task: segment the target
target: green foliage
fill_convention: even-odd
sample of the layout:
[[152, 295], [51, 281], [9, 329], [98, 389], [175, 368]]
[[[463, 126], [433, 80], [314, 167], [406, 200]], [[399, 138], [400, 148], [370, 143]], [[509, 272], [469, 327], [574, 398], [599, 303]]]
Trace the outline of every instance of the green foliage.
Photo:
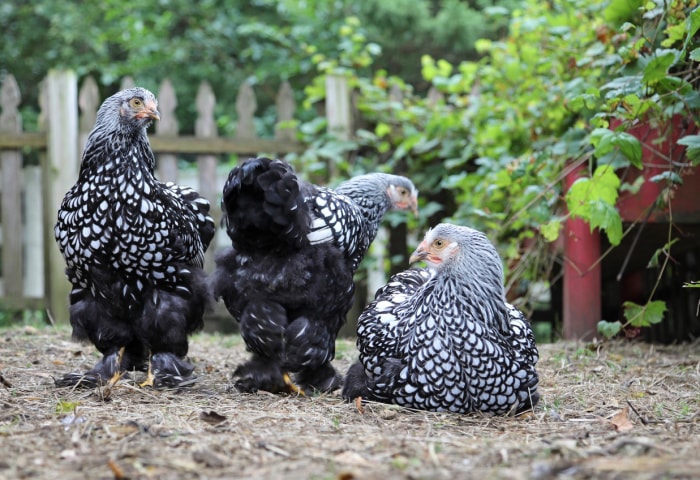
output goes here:
[[[344, 70], [356, 92], [356, 105], [364, 123], [356, 134], [354, 153], [349, 163], [339, 165], [339, 172], [362, 172], [376, 165], [409, 175], [421, 189], [422, 201], [431, 206], [430, 215], [423, 217], [424, 227], [445, 219], [483, 229], [497, 243], [508, 265], [517, 264], [520, 270], [508, 273], [512, 282], [541, 279], [552, 266], [546, 240], [532, 234], [544, 226], [548, 239], [557, 239], [563, 217], [557, 215], [552, 222], [553, 213], [560, 212], [561, 181], [567, 161], [589, 154], [589, 118], [593, 116], [603, 72], [614, 49], [599, 44], [595, 28], [604, 24], [600, 17], [604, 2], [573, 1], [557, 2], [556, 6], [532, 0], [513, 12], [508, 36], [502, 40], [482, 40], [476, 44], [483, 58], [455, 63], [425, 55], [421, 59], [421, 75], [434, 87], [431, 95], [416, 94], [406, 82], [380, 69], [370, 76], [365, 69]], [[616, 151], [637, 161], [639, 147], [623, 133], [616, 133], [608, 144]], [[329, 145], [339, 145], [334, 139], [328, 138], [304, 154], [307, 163], [319, 163]], [[319, 78], [307, 87], [307, 98], [314, 102], [323, 97], [324, 82]], [[522, 263], [523, 242], [532, 242], [543, 254], [531, 255]], [[602, 212], [606, 215], [598, 224], [613, 230], [616, 226], [611, 212]]]
[[595, 128], [590, 135], [590, 142], [595, 148], [594, 152], [599, 164], [611, 165], [617, 168], [625, 166], [625, 162], [620, 162], [617, 153], [621, 153], [626, 161], [638, 168], [642, 169], [642, 147], [640, 141], [635, 137], [625, 132], [620, 132], [604, 128]]
[[643, 327], [648, 327], [661, 322], [666, 311], [666, 305], [664, 301], [650, 301], [643, 305], [640, 305], [630, 301], [623, 302], [625, 323], [618, 321], [613, 322], [601, 321], [598, 324], [598, 331], [606, 338], [611, 338], [618, 334], [624, 328], [629, 326], [638, 328]]
[[686, 151], [686, 155], [694, 168], [700, 164], [700, 135], [687, 135], [678, 141], [678, 145], [679, 144], [687, 147]]
[[660, 323], [663, 319], [663, 315], [666, 310], [665, 302], [661, 301], [651, 301], [643, 305], [639, 305], [633, 302], [628, 301], [623, 303], [624, 311], [624, 316], [631, 326], [636, 327], [646, 327], [651, 325]]
[[78, 406], [80, 406], [80, 402], [72, 401], [65, 400], [59, 399], [55, 407], [55, 412], [59, 414], [70, 413], [75, 412]]
[[[421, 75], [434, 88], [430, 95], [417, 94], [406, 81], [363, 61], [372, 56], [376, 64], [382, 56], [360, 55], [362, 44], [346, 50], [362, 60], [342, 70], [355, 90], [355, 105], [363, 120], [350, 144], [328, 137], [313, 136], [312, 148], [303, 155], [308, 165], [330, 162], [332, 154], [349, 153], [348, 161], [338, 162], [336, 171], [345, 174], [364, 172], [375, 165], [409, 175], [421, 188], [422, 202], [430, 208], [421, 228], [445, 219], [484, 230], [496, 242], [505, 261], [508, 285], [521, 286], [549, 275], [554, 260], [549, 243], [557, 240], [567, 217], [580, 217], [606, 234], [612, 245], [618, 245], [623, 237], [622, 221], [616, 205], [620, 191], [637, 192], [646, 180], [642, 176], [630, 183], [620, 182], [619, 169], [643, 167], [641, 141], [629, 129], [644, 119], [667, 125], [669, 117], [683, 110], [692, 119], [699, 102], [693, 87], [698, 70], [692, 68], [697, 18], [694, 2], [642, 2], [563, 0], [555, 2], [526, 1], [511, 13], [508, 34], [503, 39], [483, 39], [474, 43], [482, 58], [457, 62], [424, 54], [421, 59]], [[590, 170], [565, 193], [562, 181], [573, 164], [590, 164]], [[321, 74], [306, 90], [309, 101], [323, 99], [326, 63], [319, 63]], [[653, 180], [669, 186], [682, 181], [681, 170], [690, 164], [679, 163]], [[680, 142], [687, 147], [690, 161], [700, 163], [700, 139], [690, 135]], [[347, 31], [353, 40], [366, 41]], [[351, 28], [364, 30], [361, 22]]]
[[21, 325], [32, 327], [43, 327], [47, 325], [47, 321], [45, 317], [45, 312], [38, 310], [19, 310], [5, 307], [0, 304], [0, 328], [11, 327]]
[[597, 328], [598, 332], [606, 338], [609, 339], [614, 337], [621, 332], [622, 328], [621, 322], [617, 321], [609, 322], [605, 320], [598, 321]]
[[574, 218], [578, 217], [586, 219], [589, 223], [591, 229], [600, 228], [605, 231], [612, 245], [618, 245], [622, 238], [622, 222], [618, 211], [615, 206], [618, 196], [618, 189], [621, 181], [610, 166], [604, 165], [598, 167], [591, 177], [579, 178], [574, 183], [566, 194], [566, 201], [570, 215]]
[[[217, 120], [223, 134], [232, 134], [235, 123], [235, 99], [241, 83], [248, 82], [256, 85], [261, 130], [271, 133], [275, 118], [273, 106], [279, 83], [288, 79], [297, 93], [314, 75], [314, 55], [327, 57], [336, 52], [336, 33], [347, 17], [356, 16], [367, 28], [367, 39], [393, 73], [418, 80], [414, 66], [423, 52], [451, 56], [474, 55], [473, 42], [480, 36], [492, 36], [506, 25], [505, 15], [486, 14], [483, 5], [501, 5], [511, 8], [518, 0], [503, 0], [476, 3], [453, 0], [403, 0], [398, 2], [341, 0], [335, 1], [258, 0], [251, 2], [236, 0], [167, 0], [135, 3], [112, 0], [90, 3], [78, 1], [35, 0], [31, 2], [3, 2], [0, 6], [0, 30], [4, 33], [0, 46], [0, 77], [12, 72], [21, 86], [36, 86], [51, 68], [67, 68], [75, 70], [81, 78], [93, 74], [102, 90], [103, 97], [117, 89], [122, 77], [130, 75], [138, 84], [156, 90], [165, 77], [172, 80], [179, 98], [178, 119], [183, 132], [192, 132], [196, 113], [194, 99], [200, 82], [207, 79], [217, 96]], [[37, 105], [36, 88], [21, 88], [25, 105]], [[299, 115], [308, 121], [315, 112], [300, 109]]]

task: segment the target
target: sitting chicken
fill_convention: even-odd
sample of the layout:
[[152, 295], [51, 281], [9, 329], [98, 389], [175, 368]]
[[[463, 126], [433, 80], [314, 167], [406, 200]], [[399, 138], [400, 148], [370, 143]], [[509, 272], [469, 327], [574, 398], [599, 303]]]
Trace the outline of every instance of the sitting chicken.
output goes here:
[[495, 249], [484, 234], [471, 228], [441, 223], [430, 230], [411, 257], [410, 262], [424, 260], [429, 267], [424, 269], [410, 269], [393, 276], [385, 286], [379, 289], [373, 302], [368, 305], [358, 320], [358, 337], [359, 361], [351, 366], [347, 374], [342, 394], [346, 400], [363, 398], [431, 411], [513, 413], [534, 407], [540, 397], [537, 391], [538, 377], [535, 367], [538, 357], [532, 330], [522, 313], [505, 301], [502, 262]]

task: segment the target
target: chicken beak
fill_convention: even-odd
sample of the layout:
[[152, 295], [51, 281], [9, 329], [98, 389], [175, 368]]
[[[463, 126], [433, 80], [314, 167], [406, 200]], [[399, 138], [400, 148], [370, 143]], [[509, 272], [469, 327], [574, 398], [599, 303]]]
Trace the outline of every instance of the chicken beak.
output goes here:
[[411, 198], [411, 202], [410, 204], [411, 210], [416, 218], [420, 217], [419, 216], [418, 203], [417, 197], [418, 196], [414, 195]]
[[151, 110], [147, 112], [147, 116], [152, 119], [155, 120], [160, 120], [160, 115], [158, 111], [159, 110]]
[[143, 110], [136, 115], [137, 118], [149, 118], [153, 120], [160, 120], [160, 114], [157, 108], [157, 104], [154, 102], [147, 102]]
[[429, 250], [426, 249], [424, 242], [422, 242], [411, 255], [409, 259], [409, 264], [412, 264], [427, 258], [429, 254]]

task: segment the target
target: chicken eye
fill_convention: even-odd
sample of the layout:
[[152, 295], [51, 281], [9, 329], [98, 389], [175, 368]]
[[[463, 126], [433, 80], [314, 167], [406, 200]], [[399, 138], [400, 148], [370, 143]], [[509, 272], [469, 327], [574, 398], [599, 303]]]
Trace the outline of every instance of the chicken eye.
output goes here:
[[440, 249], [444, 247], [445, 245], [445, 241], [441, 239], [436, 239], [435, 241], [434, 239], [433, 245], [435, 248]]
[[130, 105], [135, 108], [137, 107], [141, 107], [143, 103], [141, 99], [137, 98], [132, 98], [130, 101]]

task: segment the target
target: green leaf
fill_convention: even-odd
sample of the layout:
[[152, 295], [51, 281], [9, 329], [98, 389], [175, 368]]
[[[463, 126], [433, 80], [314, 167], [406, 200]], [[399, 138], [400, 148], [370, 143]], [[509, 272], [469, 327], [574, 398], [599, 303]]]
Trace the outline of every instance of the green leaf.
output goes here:
[[695, 7], [686, 20], [686, 25], [687, 33], [686, 40], [684, 44], [684, 50], [687, 48], [688, 44], [694, 37], [698, 30], [700, 30], [700, 8]]
[[668, 70], [675, 62], [679, 54], [678, 50], [672, 49], [664, 50], [658, 49], [654, 55], [644, 68], [642, 77], [642, 81], [647, 84], [652, 85], [665, 78], [668, 74]]
[[617, 136], [614, 143], [619, 147], [623, 155], [629, 160], [631, 164], [638, 168], [642, 169], [642, 147], [639, 139], [628, 133], [624, 132], [616, 132]]
[[687, 147], [686, 152], [688, 159], [692, 162], [693, 166], [697, 166], [700, 162], [700, 135], [687, 135], [678, 140], [677, 144], [682, 145]]
[[647, 327], [653, 324], [658, 324], [663, 320], [663, 316], [666, 310], [666, 302], [658, 300], [656, 301], [651, 301], [644, 305], [640, 305], [630, 301], [623, 302], [624, 315], [630, 325], [637, 327]]
[[594, 172], [592, 179], [599, 187], [601, 198], [613, 205], [617, 201], [618, 194], [617, 190], [620, 185], [620, 180], [619, 178], [613, 169], [605, 166], [598, 166]]
[[619, 245], [623, 236], [622, 221], [619, 212], [614, 206], [601, 200], [590, 203], [590, 214], [588, 220], [592, 230], [598, 227], [604, 230], [610, 242], [614, 246]]
[[376, 125], [375, 130], [377, 137], [381, 138], [387, 135], [391, 132], [391, 126], [385, 123], [381, 122]]
[[[642, 169], [642, 147], [640, 142], [637, 138], [630, 134], [625, 132], [620, 132], [603, 128], [595, 128], [591, 134], [590, 139], [591, 144], [595, 147], [595, 154], [598, 159], [602, 158], [609, 154], [617, 147], [627, 160], [633, 165], [638, 168]], [[627, 97], [634, 97], [632, 94]]]
[[618, 334], [621, 330], [622, 326], [619, 321], [609, 322], [604, 320], [598, 321], [597, 328], [598, 332], [602, 334], [605, 338], [609, 339], [613, 337]]
[[582, 218], [590, 224], [591, 229], [598, 228], [604, 229], [612, 245], [618, 245], [622, 238], [622, 222], [618, 211], [615, 206], [617, 200], [620, 181], [613, 169], [608, 166], [599, 166], [591, 178], [582, 178], [573, 183], [566, 195], [567, 207], [572, 216]]
[[645, 181], [644, 176], [640, 175], [636, 177], [633, 183], [623, 183], [620, 188], [620, 191], [626, 191], [632, 194], [637, 194], [641, 188]]
[[665, 180], [673, 184], [682, 185], [683, 181], [682, 177], [678, 173], [671, 171], [665, 171], [661, 173], [653, 176], [649, 180], [654, 183], [659, 183]]
[[74, 412], [76, 408], [80, 405], [80, 402], [75, 402], [64, 400], [59, 400], [55, 407], [55, 413], [67, 413]]
[[668, 242], [663, 246], [655, 250], [650, 259], [647, 265], [647, 268], [655, 268], [659, 267], [662, 256], [668, 256], [671, 248], [680, 238], [674, 238]]
[[562, 227], [561, 220], [553, 220], [549, 222], [540, 226], [540, 232], [543, 236], [548, 242], [553, 242], [559, 238], [559, 233]]
[[611, 0], [608, 4], [603, 12], [604, 18], [609, 21], [614, 23], [618, 23], [626, 22], [625, 25], [629, 25], [626, 21], [632, 18], [634, 14], [643, 4], [643, 0]]
[[696, 61], [700, 61], [700, 47], [696, 48], [690, 52], [689, 57], [692, 60]]
[[591, 144], [595, 147], [595, 153], [596, 157], [601, 157], [612, 151], [614, 148], [612, 141], [614, 133], [612, 130], [604, 128], [596, 128], [591, 132], [590, 139]]

